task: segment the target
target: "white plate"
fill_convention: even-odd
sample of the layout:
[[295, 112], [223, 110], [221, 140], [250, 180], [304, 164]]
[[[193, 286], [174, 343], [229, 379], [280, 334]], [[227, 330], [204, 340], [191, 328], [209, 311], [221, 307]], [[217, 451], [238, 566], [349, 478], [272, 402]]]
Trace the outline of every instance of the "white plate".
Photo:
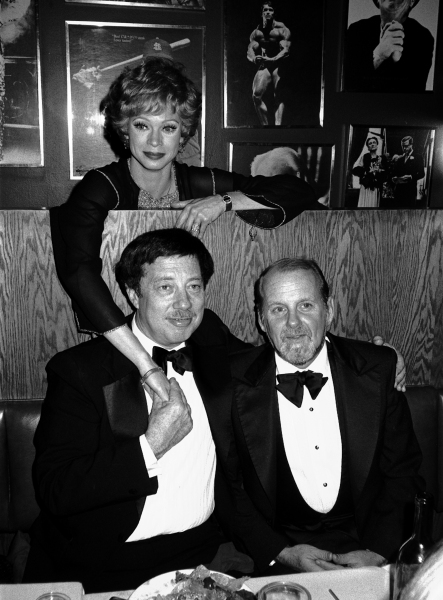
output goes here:
[[[155, 577], [147, 581], [136, 589], [129, 598], [129, 600], [146, 600], [158, 594], [165, 595], [171, 592], [176, 584], [175, 580], [177, 571], [172, 571]], [[179, 571], [184, 574], [188, 575], [192, 573], [195, 569], [180, 569]], [[232, 578], [233, 577], [223, 574], [226, 577]], [[215, 571], [211, 571], [211, 573], [218, 573]], [[242, 587], [248, 589], [246, 585]]]

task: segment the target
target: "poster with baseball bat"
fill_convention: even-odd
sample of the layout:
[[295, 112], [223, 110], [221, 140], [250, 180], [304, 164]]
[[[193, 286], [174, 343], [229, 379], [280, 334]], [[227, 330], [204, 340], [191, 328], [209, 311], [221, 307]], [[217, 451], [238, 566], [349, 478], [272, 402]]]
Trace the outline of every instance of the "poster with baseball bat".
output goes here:
[[103, 118], [100, 112], [100, 103], [114, 80], [124, 69], [135, 67], [149, 56], [168, 58], [183, 64], [186, 74], [202, 92], [203, 100], [201, 126], [194, 137], [190, 139], [180, 159], [188, 164], [202, 166], [204, 157], [205, 89], [204, 50], [205, 32], [204, 26], [180, 26], [159, 24], [153, 25], [100, 22], [66, 21], [69, 149], [71, 179], [81, 179], [88, 170], [118, 160], [121, 147], [104, 137]]

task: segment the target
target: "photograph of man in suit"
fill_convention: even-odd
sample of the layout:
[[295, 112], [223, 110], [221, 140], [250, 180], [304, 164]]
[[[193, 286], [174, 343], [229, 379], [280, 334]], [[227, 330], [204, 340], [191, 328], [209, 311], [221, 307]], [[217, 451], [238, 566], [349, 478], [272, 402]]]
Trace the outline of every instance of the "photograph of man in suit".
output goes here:
[[[217, 485], [215, 445], [223, 452], [226, 428], [218, 414], [220, 397], [230, 381], [228, 351], [244, 347], [213, 312], [205, 308], [205, 289], [213, 273], [213, 259], [201, 241], [183, 229], [166, 229], [141, 234], [126, 247], [115, 269], [117, 281], [126, 292], [136, 311], [130, 325], [144, 347], [172, 378], [169, 402], [163, 402], [144, 391], [137, 368], [101, 336], [55, 355], [47, 365], [48, 387], [34, 441], [36, 452], [33, 474], [36, 497], [42, 510], [33, 527], [25, 581], [81, 581], [87, 593], [108, 590], [133, 589], [151, 577], [169, 571], [211, 563], [221, 547], [226, 563], [215, 563], [215, 570], [252, 569], [252, 560], [226, 546], [213, 515], [214, 505], [230, 514], [229, 501], [223, 497], [223, 488]], [[162, 354], [173, 349], [173, 370]]]
[[425, 176], [423, 156], [414, 153], [413, 140], [412, 136], [405, 136], [401, 141], [403, 155], [393, 157], [391, 174], [392, 182], [394, 185], [394, 208], [415, 208], [418, 195], [417, 182]]
[[[428, 76], [433, 62], [434, 38], [428, 28], [409, 15], [421, 0], [373, 0], [379, 14], [350, 23], [346, 36], [344, 66], [344, 89], [348, 91], [377, 92], [423, 92], [428, 89], [432, 89], [432, 83], [428, 87]], [[435, 21], [438, 14], [438, 0], [426, 0], [424, 10], [427, 20]], [[358, 0], [359, 5], [370, 4], [370, 0]], [[356, 5], [357, 0], [350, 0]]]
[[228, 465], [236, 506], [235, 525], [236, 545], [252, 556], [257, 570], [266, 571], [271, 563], [277, 561], [270, 571], [319, 571], [350, 567], [379, 566], [390, 560], [409, 534], [411, 523], [407, 514], [422, 483], [418, 474], [421, 454], [414, 432], [406, 397], [394, 388], [396, 356], [392, 349], [336, 336], [328, 332], [334, 315], [334, 302], [323, 274], [315, 261], [295, 258], [277, 261], [263, 272], [256, 286], [257, 320], [270, 341], [262, 346], [240, 352], [232, 358], [233, 393], [232, 414], [236, 456], [231, 453]]

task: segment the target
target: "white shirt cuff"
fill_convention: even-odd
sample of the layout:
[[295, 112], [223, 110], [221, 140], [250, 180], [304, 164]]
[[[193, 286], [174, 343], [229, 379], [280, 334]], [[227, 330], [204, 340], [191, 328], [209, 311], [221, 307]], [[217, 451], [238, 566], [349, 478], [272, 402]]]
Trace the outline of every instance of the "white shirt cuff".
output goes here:
[[139, 439], [140, 441], [141, 448], [149, 477], [151, 478], [162, 474], [162, 470], [158, 463], [157, 459], [154, 454], [149, 444], [146, 439], [145, 435], [141, 435]]

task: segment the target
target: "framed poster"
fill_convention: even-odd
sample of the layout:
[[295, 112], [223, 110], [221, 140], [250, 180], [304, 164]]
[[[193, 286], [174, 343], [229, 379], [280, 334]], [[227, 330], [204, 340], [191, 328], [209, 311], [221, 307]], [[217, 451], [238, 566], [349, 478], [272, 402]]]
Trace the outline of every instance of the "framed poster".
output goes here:
[[151, 0], [153, 1], [145, 0], [65, 0], [66, 2], [70, 2], [90, 4], [115, 5], [122, 6], [132, 6], [143, 7], [160, 8], [183, 9], [205, 9], [205, 0]]
[[426, 208], [429, 204], [429, 198], [433, 156], [435, 130], [427, 128], [355, 125], [350, 126], [347, 177], [345, 204], [346, 208], [378, 208], [382, 209], [409, 208]]
[[323, 46], [324, 0], [312, 0], [308, 2], [262, 2], [255, 0], [225, 0], [224, 51], [224, 126], [230, 128], [295, 127], [316, 127], [323, 125]]
[[402, 0], [391, 1], [349, 0], [343, 70], [343, 90], [365, 92], [422, 92], [433, 91], [435, 54], [439, 6], [439, 0], [413, 0], [409, 2]]
[[7, 3], [1, 6], [0, 45], [0, 166], [13, 166], [38, 167], [44, 165], [43, 142], [43, 126], [39, 44], [37, 13], [37, 0], [17, 0], [13, 3]]
[[202, 165], [204, 157], [205, 88], [205, 66], [204, 61], [205, 27], [199, 26], [153, 25], [116, 23], [66, 21], [66, 30], [68, 101], [68, 115], [70, 174], [70, 179], [81, 179], [88, 170], [105, 165], [118, 159], [118, 148], [112, 148], [104, 138], [103, 118], [99, 111], [100, 102], [106, 94], [111, 83], [124, 68], [135, 66], [143, 61], [144, 46], [166, 46], [171, 49], [174, 59], [185, 65], [186, 74], [202, 92], [203, 99], [201, 127], [197, 135], [189, 141], [182, 156], [187, 157], [186, 163]]
[[329, 207], [329, 200], [334, 164], [334, 145], [295, 144], [280, 144], [237, 142], [230, 142], [229, 147], [229, 170], [246, 176], [255, 175], [273, 176], [279, 174], [290, 174], [304, 179], [312, 186], [316, 193], [318, 201]]

